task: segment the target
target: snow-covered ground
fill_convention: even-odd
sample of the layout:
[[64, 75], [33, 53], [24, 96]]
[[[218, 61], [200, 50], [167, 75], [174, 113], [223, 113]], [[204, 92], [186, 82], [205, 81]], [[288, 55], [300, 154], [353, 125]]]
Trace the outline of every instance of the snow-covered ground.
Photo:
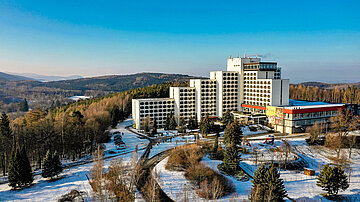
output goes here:
[[[63, 178], [54, 182], [50, 182], [38, 175], [36, 176], [32, 187], [14, 191], [6, 184], [0, 184], [0, 201], [56, 201], [58, 198], [74, 189], [81, 191], [85, 191], [88, 196], [91, 196], [92, 192], [86, 176], [92, 168], [94, 163], [90, 163], [81, 165], [66, 169], [62, 174]], [[148, 144], [148, 140], [144, 139], [139, 139], [135, 134], [128, 132], [124, 127], [132, 123], [131, 118], [119, 124], [117, 128], [111, 131], [112, 132], [118, 131], [124, 133], [122, 140], [126, 143], [126, 148], [122, 150], [117, 150], [113, 139], [108, 143], [106, 143], [105, 156], [106, 157], [113, 155], [117, 155], [118, 157], [111, 158], [103, 160], [106, 168], [112, 159], [117, 158], [123, 158], [125, 162], [130, 160], [132, 154], [137, 144], [139, 149], [138, 154], [140, 157], [144, 151], [139, 148], [144, 148]], [[118, 152], [114, 154], [110, 154], [110, 151]]]
[[160, 185], [164, 192], [171, 198], [176, 201], [185, 201], [185, 196], [190, 201], [197, 201], [200, 199], [199, 198], [195, 192], [195, 190], [191, 183], [184, 177], [184, 172], [182, 171], [170, 171], [165, 169], [165, 166], [168, 160], [168, 157], [167, 157], [155, 166], [153, 170], [153, 175], [156, 171], [158, 175], [159, 176], [157, 180], [159, 185]]
[[[64, 170], [62, 174], [63, 178], [54, 182], [50, 182], [38, 175], [35, 176], [34, 185], [29, 188], [25, 188], [21, 190], [12, 191], [7, 184], [0, 184], [0, 201], [55, 201], [60, 197], [74, 189], [85, 192], [90, 197], [92, 192], [86, 176], [93, 166], [93, 162], [73, 167]], [[325, 192], [316, 186], [316, 176], [305, 176], [302, 171], [287, 171], [281, 170], [281, 176], [284, 180], [286, 189], [290, 198], [298, 200], [327, 201], [320, 195]], [[165, 170], [166, 158], [157, 165], [154, 170], [158, 172], [160, 176], [158, 181], [163, 190], [172, 198], [179, 202], [184, 198], [185, 194], [190, 201], [202, 201], [196, 194], [194, 189], [188, 181], [184, 177], [182, 172], [169, 171]], [[138, 138], [135, 134], [126, 130], [125, 126], [131, 125], [132, 119], [128, 119], [117, 126], [117, 129], [110, 130], [112, 133], [116, 132], [123, 133], [122, 138], [126, 147], [122, 149], [118, 149], [113, 140], [105, 144], [105, 168], [113, 158], [123, 158], [125, 162], [129, 161], [136, 146], [139, 148], [137, 155], [141, 156], [149, 141], [145, 139]], [[289, 157], [294, 159], [299, 158], [305, 162], [307, 167], [316, 170], [316, 175], [319, 175], [319, 169], [325, 164], [333, 162], [328, 158], [336, 154], [325, 147], [317, 146], [309, 146], [302, 137], [293, 136], [297, 138], [288, 139], [296, 154]], [[339, 194], [349, 197], [351, 201], [360, 201], [360, 150], [354, 148], [351, 160], [351, 167], [352, 171], [350, 181], [350, 187], [345, 191]], [[154, 145], [150, 153], [150, 157], [168, 149], [181, 145], [194, 142], [194, 135], [188, 136], [180, 136], [172, 138]], [[248, 199], [251, 187], [251, 181], [241, 182], [230, 176], [225, 176], [234, 183], [236, 189], [236, 193], [223, 197], [217, 201], [249, 200]], [[264, 140], [249, 139], [252, 147], [247, 147], [250, 151], [255, 147], [265, 153], [257, 159], [260, 160], [275, 160], [283, 158], [282, 156], [276, 157], [272, 149], [281, 145], [282, 140], [275, 140], [273, 146], [264, 145]], [[250, 175], [257, 170], [257, 166], [254, 162], [254, 157], [250, 155], [243, 155], [241, 165]], [[204, 157], [202, 162], [217, 171], [217, 165], [222, 162]], [[176, 131], [165, 131], [161, 130], [165, 136], [172, 136], [177, 134]], [[83, 162], [89, 161], [90, 157], [88, 156], [80, 160]], [[74, 162], [63, 162], [67, 164], [74, 164]], [[263, 138], [262, 135], [255, 138]], [[346, 155], [348, 150], [344, 149]], [[355, 134], [359, 134], [358, 130]]]
[[[316, 178], [322, 166], [333, 162], [328, 158], [335, 155], [335, 153], [324, 147], [318, 146], [310, 146], [305, 142], [304, 138], [294, 138], [288, 140], [294, 149], [294, 152], [298, 154], [301, 159], [306, 162], [308, 168], [314, 169], [316, 172], [316, 176], [310, 176], [304, 175], [303, 171], [289, 171], [281, 170], [280, 175], [283, 180], [289, 197], [296, 200], [313, 201], [329, 201], [320, 195], [325, 193], [320, 187], [316, 186]], [[173, 199], [180, 202], [183, 198], [186, 190], [187, 196], [197, 201], [203, 201], [203, 199], [199, 199], [194, 190], [190, 190], [192, 184], [183, 176], [183, 172], [165, 170], [166, 158], [156, 166], [156, 169], [160, 175], [158, 181], [163, 190]], [[356, 149], [353, 149], [352, 162], [351, 167], [352, 171], [350, 181], [350, 187], [345, 191], [338, 193], [346, 197], [351, 201], [360, 201], [360, 150]], [[248, 200], [252, 184], [250, 180], [245, 182], [239, 181], [232, 177], [225, 176], [234, 183], [236, 192], [232, 194], [216, 200], [218, 201]], [[257, 167], [252, 159], [246, 155], [243, 155], [244, 160], [241, 163], [241, 167], [245, 169], [245, 171], [251, 175], [256, 171]], [[217, 166], [223, 161], [214, 160], [204, 157], [201, 162], [218, 172]], [[262, 151], [263, 140], [251, 141], [252, 146], [259, 147]], [[283, 142], [280, 140], [275, 140], [274, 146], [280, 146]], [[270, 155], [265, 155], [264, 158], [270, 160], [275, 157], [269, 154]], [[348, 149], [344, 149], [344, 153], [347, 155]]]

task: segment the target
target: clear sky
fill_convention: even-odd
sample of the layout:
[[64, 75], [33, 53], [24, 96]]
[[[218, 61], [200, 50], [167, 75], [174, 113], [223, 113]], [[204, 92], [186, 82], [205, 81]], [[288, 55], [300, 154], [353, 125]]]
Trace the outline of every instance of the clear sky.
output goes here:
[[290, 78], [291, 82], [312, 81], [360, 81], [360, 0], [323, 0], [281, 1], [203, 0], [187, 0], [175, 1], [154, 0], [150, 1], [64, 0], [0, 0], [0, 72], [21, 72], [63, 76], [72, 75], [92, 76], [110, 74], [124, 74], [140, 72], [161, 72], [208, 76], [210, 71], [225, 69], [227, 58], [231, 55], [257, 54], [262, 55], [264, 61], [277, 61], [279, 66], [283, 67], [283, 78]]

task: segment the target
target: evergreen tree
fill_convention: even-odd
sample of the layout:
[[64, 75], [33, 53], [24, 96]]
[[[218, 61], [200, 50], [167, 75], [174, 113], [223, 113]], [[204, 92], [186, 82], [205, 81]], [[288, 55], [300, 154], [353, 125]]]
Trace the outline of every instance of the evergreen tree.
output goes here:
[[54, 167], [53, 171], [54, 169], [54, 173], [57, 177], [63, 170], [62, 163], [61, 164], [60, 158], [56, 150], [53, 155], [53, 162], [54, 166], [52, 167]]
[[265, 176], [269, 169], [263, 164], [258, 167], [258, 168], [254, 173], [253, 177], [252, 184], [250, 199], [252, 201], [256, 201], [258, 202], [263, 201], [265, 200], [266, 184]]
[[222, 119], [222, 123], [226, 126], [231, 123], [234, 122], [234, 117], [228, 109], [223, 115]]
[[15, 150], [13, 150], [8, 166], [8, 180], [9, 186], [15, 189], [16, 188], [21, 186], [21, 177], [19, 160], [20, 156], [20, 152], [18, 148]]
[[242, 131], [240, 126], [238, 122], [236, 121], [227, 126], [224, 133], [224, 143], [227, 145], [233, 144], [237, 145], [241, 144], [242, 140]]
[[19, 105], [19, 110], [23, 112], [27, 112], [29, 110], [28, 103], [26, 99], [26, 98], [20, 102]]
[[177, 126], [177, 124], [173, 113], [170, 113], [169, 116], [170, 120], [169, 121], [169, 130], [175, 130]]
[[275, 202], [282, 201], [286, 201], [283, 199], [287, 196], [283, 180], [280, 178], [280, 174], [274, 164], [271, 164], [271, 165], [265, 176], [266, 184], [266, 195], [265, 200], [268, 201], [277, 201]]
[[145, 133], [149, 133], [150, 131], [150, 124], [151, 120], [149, 115], [148, 114], [144, 120], [144, 124], [143, 122], [144, 127], [144, 131]]
[[31, 184], [33, 181], [34, 180], [32, 170], [29, 159], [27, 155], [27, 153], [25, 147], [23, 146], [20, 152], [21, 154], [20, 162], [20, 166], [21, 182], [23, 186], [27, 186]]
[[165, 124], [164, 123], [164, 128], [165, 130], [169, 130], [170, 128], [170, 118], [171, 120], [170, 115], [169, 113], [166, 117]]
[[218, 142], [219, 134], [216, 134], [216, 136], [212, 150], [212, 153], [217, 153], [218, 149]]
[[236, 173], [239, 167], [239, 157], [238, 146], [235, 144], [231, 144], [227, 146], [224, 155], [224, 161], [223, 159], [224, 167], [226, 172], [232, 174]]
[[1, 147], [0, 145], [1, 161], [1, 165], [3, 173], [3, 176], [5, 176], [6, 172], [7, 163], [10, 156], [10, 153], [12, 145], [12, 131], [10, 127], [10, 121], [8, 116], [4, 113], [2, 113], [0, 119], [0, 141]]
[[183, 117], [180, 117], [179, 121], [179, 125], [177, 126], [179, 126], [178, 131], [180, 133], [184, 133], [185, 131], [185, 122]]
[[201, 118], [201, 119], [200, 123], [199, 128], [201, 132], [201, 134], [205, 135], [205, 136], [209, 134], [210, 132], [210, 130], [211, 128], [208, 114], [206, 114], [206, 116]]
[[120, 119], [120, 110], [118, 106], [116, 105], [117, 106], [113, 107], [113, 110], [112, 108], [110, 115], [111, 113], [111, 120], [112, 124], [111, 124], [113, 128], [115, 128]]
[[43, 161], [44, 161], [43, 164], [42, 177], [47, 178], [49, 178], [53, 179], [53, 177], [58, 176], [62, 171], [63, 170], [61, 162], [57, 152], [51, 154], [50, 150], [48, 150], [45, 157]]
[[46, 178], [51, 177], [52, 180], [54, 170], [53, 169], [53, 162], [52, 153], [51, 155], [50, 150], [48, 150], [45, 157], [44, 156], [43, 162], [42, 177]]
[[320, 187], [328, 193], [328, 195], [337, 195], [340, 189], [342, 190], [346, 190], [349, 186], [349, 184], [347, 180], [347, 176], [345, 175], [343, 170], [342, 168], [338, 166], [333, 168], [327, 164], [321, 169], [320, 174], [317, 178], [318, 180], [316, 185]]
[[153, 121], [152, 132], [153, 135], [157, 134], [158, 125], [157, 124], [157, 118], [155, 117]]

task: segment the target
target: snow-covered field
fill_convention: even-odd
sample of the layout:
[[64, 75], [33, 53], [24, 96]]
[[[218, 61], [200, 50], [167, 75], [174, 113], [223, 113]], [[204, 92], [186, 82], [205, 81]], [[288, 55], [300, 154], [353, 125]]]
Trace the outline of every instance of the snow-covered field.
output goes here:
[[[88, 196], [91, 196], [92, 192], [86, 176], [93, 166], [93, 163], [90, 163], [73, 167], [64, 170], [62, 174], [63, 178], [54, 182], [50, 182], [38, 175], [36, 176], [32, 187], [14, 191], [6, 184], [0, 184], [0, 201], [56, 201], [58, 198], [74, 189], [81, 191], [85, 191]], [[131, 153], [137, 145], [139, 149], [144, 147], [148, 144], [148, 140], [144, 139], [140, 139], [132, 133], [128, 132], [124, 127], [132, 123], [131, 118], [118, 125], [118, 129], [115, 129], [110, 132], [118, 131], [124, 133], [123, 138], [122, 138], [126, 145], [125, 150], [117, 150], [113, 139], [108, 143], [105, 144], [106, 147], [105, 152], [105, 157], [113, 155], [121, 155], [117, 157], [105, 159], [104, 163], [106, 168], [108, 166], [110, 161], [115, 158], [122, 158], [126, 161], [129, 161], [131, 157]], [[138, 156], [141, 156], [144, 150], [138, 150]], [[115, 154], [110, 154], [109, 151], [119, 152]]]

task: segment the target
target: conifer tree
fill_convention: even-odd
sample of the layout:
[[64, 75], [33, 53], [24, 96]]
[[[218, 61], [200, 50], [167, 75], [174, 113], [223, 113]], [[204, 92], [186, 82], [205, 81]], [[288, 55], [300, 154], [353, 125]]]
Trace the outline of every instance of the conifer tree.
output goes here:
[[171, 119], [169, 115], [170, 115], [169, 113], [166, 117], [165, 124], [164, 123], [164, 128], [165, 130], [169, 130], [170, 128], [170, 119]]
[[115, 128], [117, 124], [120, 119], [120, 111], [118, 106], [116, 105], [111, 111], [111, 122], [112, 122], [111, 126], [114, 128]]
[[26, 99], [26, 98], [20, 102], [19, 105], [19, 110], [23, 112], [27, 112], [29, 110], [28, 103]]
[[42, 177], [47, 178], [51, 177], [49, 178], [53, 179], [53, 177], [58, 176], [62, 171], [63, 170], [61, 162], [57, 152], [53, 153], [53, 154], [48, 150], [45, 157], [43, 161], [43, 164]]
[[10, 120], [7, 114], [6, 113], [2, 113], [0, 119], [0, 145], [1, 161], [1, 165], [3, 173], [3, 176], [5, 176], [6, 172], [7, 163], [10, 156], [10, 153], [12, 145], [12, 131], [10, 127]]
[[223, 115], [222, 119], [222, 123], [226, 126], [234, 121], [234, 117], [230, 112], [228, 109]]
[[225, 171], [231, 174], [233, 174], [238, 170], [239, 166], [239, 157], [238, 146], [235, 144], [231, 144], [227, 146], [224, 155], [224, 161], [223, 159]]
[[177, 126], [179, 126], [178, 131], [179, 133], [183, 133], [186, 132], [185, 129], [185, 122], [183, 117], [180, 117], [179, 121], [179, 125]]
[[169, 116], [170, 120], [169, 121], [169, 130], [175, 130], [177, 126], [177, 124], [173, 113], [170, 113]]
[[21, 177], [19, 160], [20, 156], [20, 152], [18, 148], [15, 150], [13, 150], [8, 166], [8, 180], [9, 186], [15, 189], [16, 188], [21, 186]]
[[240, 126], [238, 122], [236, 121], [227, 126], [224, 133], [224, 143], [227, 145], [233, 144], [237, 145], [241, 144], [242, 140], [242, 131]]
[[271, 165], [265, 176], [266, 184], [266, 195], [265, 200], [268, 201], [285, 201], [284, 199], [286, 196], [286, 192], [285, 187], [283, 181], [280, 177], [280, 174], [274, 164], [271, 164]]
[[26, 186], [30, 185], [33, 181], [34, 180], [32, 170], [29, 159], [27, 155], [27, 153], [25, 147], [23, 146], [20, 152], [21, 153], [20, 164], [20, 169], [21, 181], [22, 185]]
[[258, 167], [258, 168], [254, 173], [252, 184], [250, 199], [252, 201], [263, 201], [265, 200], [266, 184], [265, 176], [269, 169], [263, 164]]
[[338, 166], [333, 168], [327, 164], [322, 168], [322, 169], [319, 176], [317, 177], [318, 181], [317, 180], [317, 185], [327, 192], [328, 195], [337, 195], [340, 189], [341, 190], [346, 190], [349, 186], [349, 184], [347, 180], [347, 176], [345, 175], [343, 170], [342, 168]]
[[206, 116], [201, 118], [201, 119], [200, 123], [199, 128], [201, 132], [201, 134], [205, 135], [205, 136], [209, 134], [210, 132], [211, 127], [210, 125], [209, 116], [207, 113]]
[[219, 135], [217, 134], [216, 136], [212, 150], [212, 153], [216, 153], [218, 150], [218, 141]]
[[60, 158], [56, 150], [53, 155], [53, 165], [54, 175], [58, 176], [63, 170], [62, 164], [60, 160]]
[[42, 177], [46, 178], [51, 177], [52, 180], [53, 174], [53, 164], [52, 153], [51, 155], [50, 150], [48, 150], [43, 160], [43, 164]]
[[153, 136], [154, 135], [158, 133], [157, 131], [158, 127], [157, 122], [157, 118], [155, 117], [153, 121], [152, 132]]

